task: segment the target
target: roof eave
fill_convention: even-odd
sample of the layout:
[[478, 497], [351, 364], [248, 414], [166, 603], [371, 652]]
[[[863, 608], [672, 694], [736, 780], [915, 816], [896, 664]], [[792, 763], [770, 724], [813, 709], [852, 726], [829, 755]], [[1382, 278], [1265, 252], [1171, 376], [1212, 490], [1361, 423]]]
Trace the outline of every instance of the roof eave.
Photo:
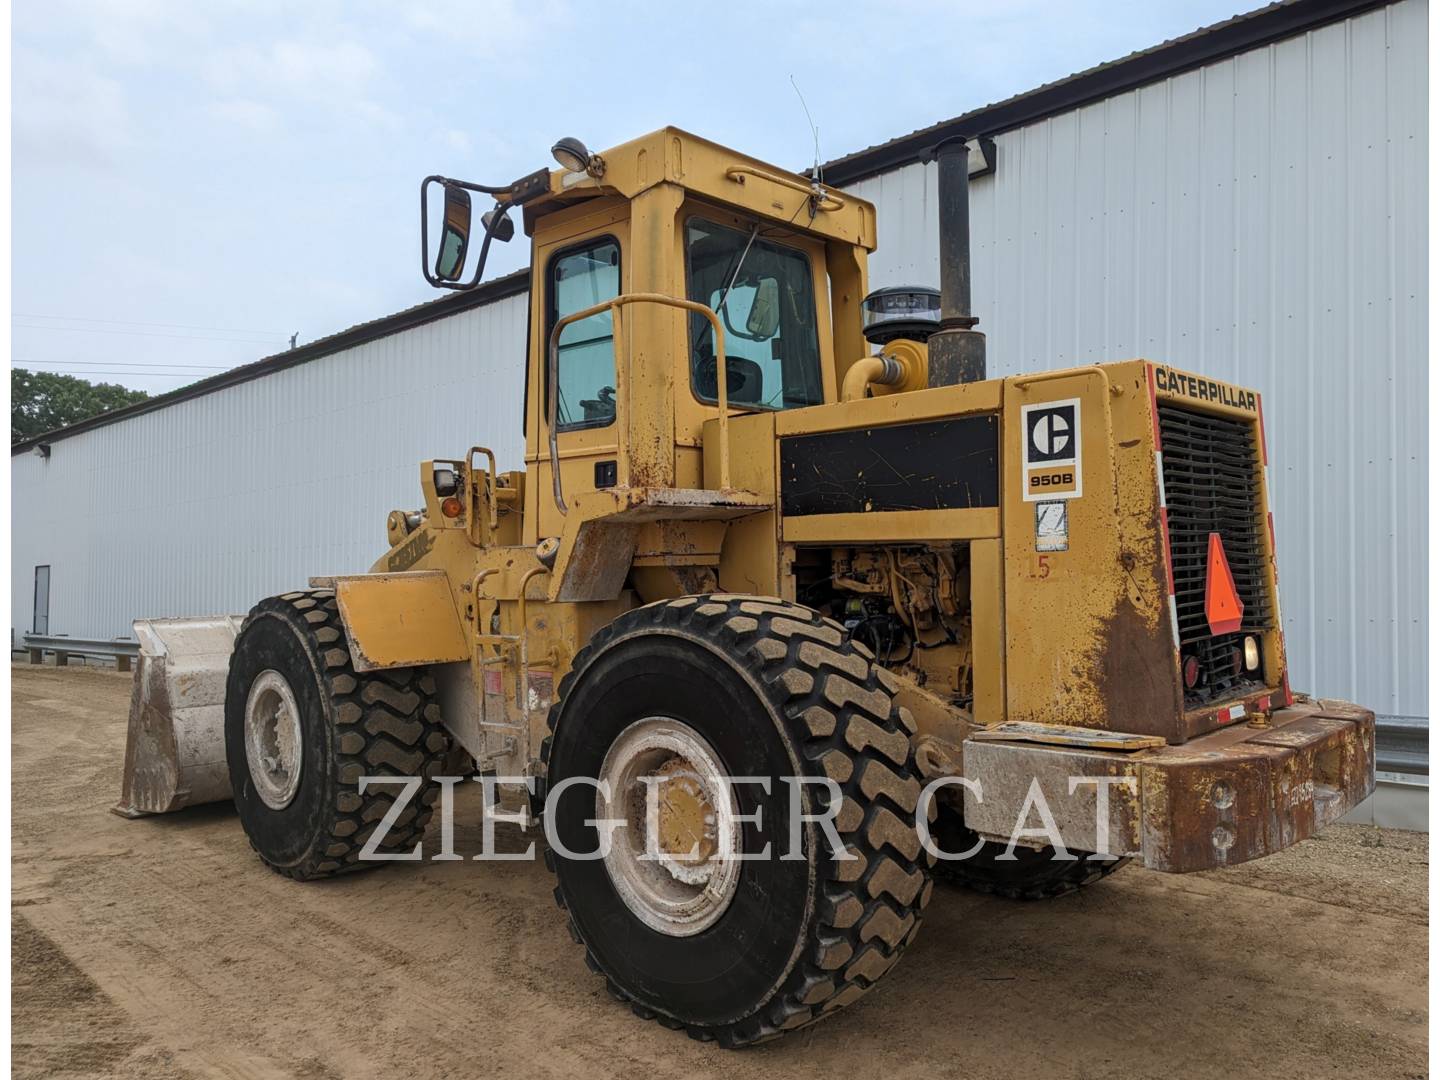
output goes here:
[[1391, 0], [1287, 0], [1233, 18], [1021, 94], [821, 165], [821, 172], [827, 185], [844, 186], [926, 159], [933, 147], [950, 138], [992, 136], [1222, 60], [1395, 2]]
[[49, 444], [91, 430], [212, 393], [441, 319], [472, 308], [524, 293], [528, 290], [528, 270], [523, 269], [485, 282], [473, 289], [437, 298], [382, 318], [359, 324], [328, 336], [125, 407], [113, 410], [12, 444], [12, 457], [31, 450], [39, 444]]

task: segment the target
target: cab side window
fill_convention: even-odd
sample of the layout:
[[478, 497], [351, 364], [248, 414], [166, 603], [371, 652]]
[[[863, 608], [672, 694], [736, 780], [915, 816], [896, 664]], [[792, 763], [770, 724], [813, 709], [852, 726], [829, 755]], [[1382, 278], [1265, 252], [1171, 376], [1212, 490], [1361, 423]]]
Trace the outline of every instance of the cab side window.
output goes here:
[[[615, 421], [615, 390], [616, 378], [611, 311], [607, 310], [570, 324], [561, 333], [558, 348], [558, 378], [556, 410], [558, 432], [608, 426]], [[620, 247], [612, 236], [588, 240], [582, 245], [554, 255], [549, 263], [548, 286], [547, 340], [559, 318], [616, 297], [620, 290]]]

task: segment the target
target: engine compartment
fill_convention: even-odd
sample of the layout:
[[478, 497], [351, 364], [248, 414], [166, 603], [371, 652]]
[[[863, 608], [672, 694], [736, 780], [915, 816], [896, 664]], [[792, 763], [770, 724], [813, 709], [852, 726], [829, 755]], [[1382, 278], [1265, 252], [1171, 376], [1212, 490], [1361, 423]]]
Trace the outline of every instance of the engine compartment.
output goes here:
[[794, 569], [797, 601], [825, 613], [844, 625], [851, 639], [868, 647], [881, 665], [903, 675], [958, 708], [970, 710], [974, 697], [969, 545], [960, 543], [924, 545], [872, 545], [798, 549]]

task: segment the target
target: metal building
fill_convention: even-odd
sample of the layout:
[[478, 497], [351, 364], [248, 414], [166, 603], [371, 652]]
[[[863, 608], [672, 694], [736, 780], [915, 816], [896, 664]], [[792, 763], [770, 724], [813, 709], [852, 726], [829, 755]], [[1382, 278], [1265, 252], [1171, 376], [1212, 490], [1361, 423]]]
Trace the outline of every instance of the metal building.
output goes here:
[[[953, 135], [993, 139], [994, 170], [972, 182], [975, 300], [995, 376], [1141, 355], [1262, 391], [1293, 685], [1374, 706], [1386, 729], [1380, 768], [1423, 785], [1426, 713], [1427, 25], [1427, 1], [1293, 0], [1252, 13], [827, 164], [824, 179], [876, 202], [881, 248], [871, 262], [872, 287], [938, 279], [931, 146]], [[133, 617], [245, 610], [255, 598], [301, 583], [311, 574], [363, 570], [383, 548], [385, 511], [415, 502], [415, 462], [485, 441], [508, 467], [519, 467], [525, 279], [511, 275], [468, 295], [440, 300], [12, 448], [12, 637], [38, 626], [79, 637], [125, 635]]]
[[301, 585], [313, 574], [365, 570], [386, 547], [386, 513], [417, 502], [419, 461], [486, 442], [502, 455], [501, 467], [520, 468], [522, 451], [521, 402], [527, 308], [525, 275], [516, 273], [471, 293], [451, 295], [12, 448], [12, 645], [44, 618], [50, 632], [92, 639], [126, 635], [135, 617], [246, 611], [255, 599]]

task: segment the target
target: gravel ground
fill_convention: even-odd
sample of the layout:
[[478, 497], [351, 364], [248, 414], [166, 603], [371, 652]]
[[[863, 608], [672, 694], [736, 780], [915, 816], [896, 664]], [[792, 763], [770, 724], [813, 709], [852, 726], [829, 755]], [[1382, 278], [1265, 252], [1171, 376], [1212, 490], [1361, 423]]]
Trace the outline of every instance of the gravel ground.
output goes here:
[[[492, 1070], [538, 1078], [631, 1076], [773, 1078], [793, 1076], [1097, 1078], [1420, 1077], [1427, 1074], [1427, 837], [1347, 825], [1265, 861], [1214, 873], [1175, 877], [1127, 868], [1075, 897], [1022, 905], [952, 890], [937, 890], [916, 945], [883, 985], [857, 1005], [799, 1035], [743, 1052], [725, 1052], [637, 1019], [607, 996], [563, 928], [542, 863], [408, 863], [330, 883], [296, 884], [271, 873], [255, 859], [228, 803], [132, 822], [107, 813], [118, 796], [130, 677], [99, 671], [14, 667], [13, 673], [13, 1066], [20, 1077], [470, 1077]], [[456, 850], [479, 850], [476, 790], [457, 800]]]

